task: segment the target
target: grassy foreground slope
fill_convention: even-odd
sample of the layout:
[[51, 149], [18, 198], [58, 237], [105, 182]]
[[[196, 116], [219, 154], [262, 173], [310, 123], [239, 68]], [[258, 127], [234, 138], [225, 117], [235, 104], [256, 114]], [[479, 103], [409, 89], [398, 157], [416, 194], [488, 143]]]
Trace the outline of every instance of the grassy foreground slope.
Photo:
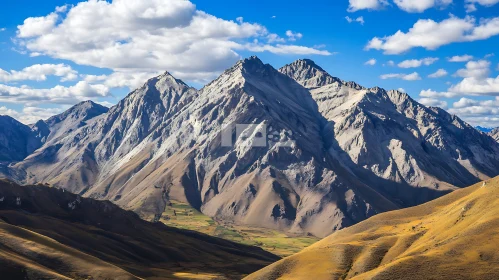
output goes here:
[[499, 279], [499, 177], [467, 188], [459, 190], [431, 202], [415, 207], [381, 214], [351, 227], [335, 233], [315, 244], [292, 256], [279, 261], [247, 277], [247, 279], [394, 279]]
[[[192, 230], [239, 243], [249, 245], [256, 246], [279, 256], [284, 257], [294, 254], [320, 240], [319, 238], [312, 236], [294, 236], [275, 230], [234, 224], [221, 221], [214, 221], [211, 217], [207, 216], [185, 203], [175, 201], [171, 201], [167, 206], [159, 221], [169, 226], [183, 229]], [[149, 221], [153, 217], [144, 217]]]
[[109, 202], [84, 198], [58, 189], [41, 186], [26, 187], [0, 180], [0, 275], [6, 279], [194, 279], [238, 279], [279, 259], [278, 257], [259, 248], [240, 244], [191, 231], [168, 227], [161, 223], [146, 222], [133, 212], [124, 210]]

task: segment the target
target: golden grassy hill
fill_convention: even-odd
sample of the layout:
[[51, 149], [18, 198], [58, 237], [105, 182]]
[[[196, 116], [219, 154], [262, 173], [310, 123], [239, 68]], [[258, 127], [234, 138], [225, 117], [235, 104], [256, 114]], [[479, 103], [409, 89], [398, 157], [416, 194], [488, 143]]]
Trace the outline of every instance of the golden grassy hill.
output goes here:
[[415, 207], [381, 214], [351, 227], [337, 232], [296, 254], [275, 263], [250, 275], [245, 279], [385, 279], [499, 279], [499, 177], [486, 182], [485, 186], [480, 183], [468, 188], [459, 190], [431, 202]]
[[238, 279], [279, 259], [278, 257], [259, 248], [240, 244], [192, 231], [173, 228], [160, 223], [146, 222], [133, 212], [124, 210], [109, 202], [77, 197], [79, 196], [57, 189], [44, 186], [21, 186], [0, 179], [0, 279], [187, 279]]

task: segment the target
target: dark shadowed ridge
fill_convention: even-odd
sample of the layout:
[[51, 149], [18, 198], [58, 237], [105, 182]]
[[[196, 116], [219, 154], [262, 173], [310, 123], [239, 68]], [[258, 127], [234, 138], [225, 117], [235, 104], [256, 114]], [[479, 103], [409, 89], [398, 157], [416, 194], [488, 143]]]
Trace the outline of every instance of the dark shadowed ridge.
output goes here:
[[[280, 258], [259, 248], [243, 245], [198, 233], [169, 227], [161, 223], [152, 223], [142, 220], [133, 212], [124, 210], [107, 201], [99, 201], [78, 196], [62, 190], [41, 185], [33, 186], [20, 186], [5, 180], [0, 180], [0, 265], [0, 272], [3, 276], [34, 275], [41, 277], [52, 277], [56, 275], [72, 278], [79, 276], [97, 279], [121, 277], [128, 279], [155, 277], [169, 278], [176, 273], [186, 273], [216, 275], [230, 279], [235, 279], [252, 272]], [[89, 266], [99, 270], [87, 270]], [[38, 253], [34, 255], [29, 251]]]

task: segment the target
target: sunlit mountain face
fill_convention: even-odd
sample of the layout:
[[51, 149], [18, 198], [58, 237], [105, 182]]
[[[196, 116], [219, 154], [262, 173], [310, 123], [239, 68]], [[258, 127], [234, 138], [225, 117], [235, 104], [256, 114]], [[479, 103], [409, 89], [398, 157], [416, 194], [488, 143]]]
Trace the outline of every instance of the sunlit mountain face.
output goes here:
[[499, 58], [494, 47], [499, 45], [498, 0], [432, 1], [379, 0], [299, 1], [277, 1], [115, 0], [71, 0], [61, 3], [28, 0], [21, 4], [12, 0], [2, 4], [0, 26], [0, 274], [9, 279], [297, 279], [314, 277], [318, 279], [499, 279], [495, 242], [487, 242], [496, 230], [494, 188], [499, 171]]

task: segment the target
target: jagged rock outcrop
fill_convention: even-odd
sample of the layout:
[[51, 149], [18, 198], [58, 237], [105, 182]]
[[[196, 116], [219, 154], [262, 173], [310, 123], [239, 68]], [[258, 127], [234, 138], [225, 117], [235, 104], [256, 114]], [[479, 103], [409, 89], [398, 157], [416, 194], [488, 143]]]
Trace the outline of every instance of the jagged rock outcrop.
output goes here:
[[[124, 208], [133, 210], [146, 217], [163, 212], [169, 200], [182, 201], [217, 219], [243, 224], [267, 227], [303, 234], [307, 233], [323, 236], [382, 212], [425, 202], [457, 188], [499, 174], [499, 144], [441, 109], [424, 107], [403, 93], [376, 88], [370, 89], [332, 77], [310, 60], [301, 60], [282, 68], [280, 72], [254, 57], [240, 61], [198, 92], [167, 73], [150, 80], [106, 112], [86, 120], [81, 126], [63, 125], [65, 132], [53, 137], [23, 161], [8, 168], [9, 177], [24, 183], [46, 182], [88, 197], [110, 200]], [[253, 124], [238, 131], [236, 124]]]
[[97, 104], [91, 101], [85, 101], [75, 105], [61, 114], [52, 117], [46, 120], [41, 120], [32, 125], [31, 128], [42, 143], [44, 143], [61, 137], [76, 130], [81, 127], [86, 125], [88, 121], [96, 117], [105, 113], [109, 110], [107, 107]]
[[0, 163], [4, 162], [5, 163], [22, 160], [39, 147], [42, 146], [40, 140], [36, 138], [34, 134], [29, 127], [21, 123], [9, 116], [0, 116]]
[[490, 132], [489, 135], [495, 140], [499, 142], [499, 128], [496, 128]]
[[442, 191], [470, 185], [476, 182], [499, 174], [499, 145], [460, 119], [439, 108], [429, 108], [418, 103], [405, 93], [397, 91], [389, 91], [379, 88], [363, 88], [354, 83], [348, 83], [333, 77], [309, 60], [300, 60], [283, 67], [280, 71], [291, 77], [310, 90], [311, 95], [318, 104], [320, 113], [330, 122], [331, 134], [325, 136], [332, 142], [329, 151], [332, 155], [342, 158], [354, 172], [372, 187], [386, 196], [399, 201], [406, 207], [427, 201]]
[[[339, 161], [329, 155], [322, 140], [322, 134], [327, 122], [319, 113], [316, 104], [305, 88], [254, 57], [240, 62], [198, 92], [166, 73], [149, 81], [142, 87], [133, 92], [106, 113], [91, 120], [83, 127], [56, 141], [52, 141], [12, 168], [18, 179], [28, 182], [46, 182], [58, 186], [67, 186], [70, 191], [101, 199], [108, 199], [127, 209], [132, 209], [142, 213], [161, 213], [170, 199], [185, 201], [209, 215], [221, 219], [237, 222], [323, 236], [337, 229], [351, 225], [377, 213], [399, 207], [357, 180]], [[279, 141], [266, 143], [263, 147], [251, 147], [253, 137], [238, 137], [230, 147], [222, 145], [222, 134], [229, 129], [229, 135], [235, 134], [234, 124], [257, 124], [259, 129], [244, 131], [249, 135], [257, 136], [261, 129], [271, 128], [278, 140], [289, 141], [289, 148]]]

